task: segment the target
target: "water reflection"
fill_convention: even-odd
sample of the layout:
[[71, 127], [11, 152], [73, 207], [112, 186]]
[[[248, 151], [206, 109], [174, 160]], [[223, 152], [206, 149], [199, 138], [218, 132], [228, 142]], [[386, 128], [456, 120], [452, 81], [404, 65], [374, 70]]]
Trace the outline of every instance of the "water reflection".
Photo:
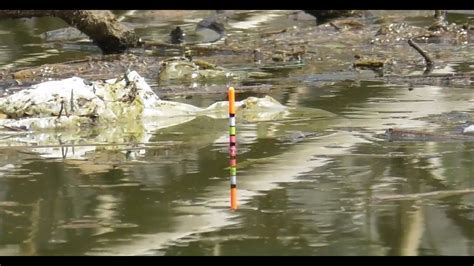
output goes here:
[[[473, 255], [473, 194], [394, 201], [376, 201], [377, 196], [402, 195], [472, 188], [474, 142], [388, 142], [372, 137], [389, 127], [412, 128], [431, 131], [442, 130], [440, 125], [422, 118], [430, 115], [458, 111], [472, 114], [473, 90], [468, 87], [423, 86], [395, 85], [342, 75], [341, 81], [325, 82], [323, 76], [312, 75], [309, 67], [302, 70], [287, 70], [288, 80], [294, 75], [300, 78], [281, 82], [282, 89], [270, 91], [270, 95], [293, 110], [293, 116], [274, 121], [256, 122], [243, 121], [238, 124], [238, 193], [240, 210], [233, 212], [229, 211], [227, 140], [227, 120], [200, 117], [175, 125], [158, 129], [140, 138], [112, 144], [93, 140], [83, 143], [56, 143], [46, 147], [26, 147], [22, 145], [0, 148], [0, 255]], [[28, 23], [12, 22], [0, 23], [0, 35], [10, 34], [15, 27], [15, 39], [1, 38], [0, 51], [4, 51], [0, 61], [13, 66], [41, 64], [51, 59], [60, 61], [79, 53], [69, 51], [59, 56], [54, 49], [45, 50], [38, 38], [39, 27], [54, 29], [61, 26], [60, 22], [38, 19]], [[218, 95], [180, 99], [203, 107], [222, 98]], [[247, 24], [234, 22], [234, 27], [263, 24], [268, 29], [275, 25], [265, 22], [260, 15], [251, 12], [241, 18], [257, 18]], [[319, 133], [295, 143], [282, 140], [294, 131]], [[456, 72], [469, 71], [472, 62], [451, 64], [443, 70]], [[148, 36], [165, 36], [165, 29], [156, 30], [165, 22], [155, 23]], [[169, 24], [189, 25], [200, 16], [196, 14], [187, 21], [174, 21]], [[145, 19], [129, 14], [131, 23], [146, 23]], [[14, 49], [18, 43], [32, 44]], [[42, 58], [38, 53], [49, 55]]]

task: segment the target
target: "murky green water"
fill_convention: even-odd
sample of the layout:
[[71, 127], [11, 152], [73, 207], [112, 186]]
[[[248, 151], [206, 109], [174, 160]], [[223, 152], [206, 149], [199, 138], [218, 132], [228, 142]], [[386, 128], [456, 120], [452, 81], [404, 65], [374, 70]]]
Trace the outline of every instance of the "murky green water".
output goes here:
[[[243, 123], [238, 120], [238, 211], [229, 211], [228, 141], [227, 120], [198, 117], [190, 122], [156, 131], [147, 145], [133, 144], [121, 146], [99, 145], [59, 146], [48, 148], [0, 147], [0, 255], [474, 255], [474, 221], [473, 211], [474, 195], [470, 194], [443, 198], [394, 201], [375, 201], [378, 196], [474, 188], [474, 142], [387, 142], [373, 137], [389, 127], [404, 127], [425, 129], [436, 125], [417, 118], [454, 111], [473, 112], [474, 97], [472, 87], [413, 86], [411, 91], [407, 86], [360, 80], [323, 83], [310, 79], [304, 69], [291, 71], [306, 78], [267, 93], [285, 105], [301, 110], [314, 110], [299, 118], [256, 123]], [[56, 20], [40, 19], [32, 21], [5, 21], [0, 23], [0, 33], [13, 38], [0, 38], [1, 65], [33, 65], [81, 57], [98, 51], [48, 50], [37, 36], [41, 32], [65, 26]], [[319, 136], [308, 138], [296, 143], [284, 142], [281, 138], [296, 130], [318, 132]], [[218, 94], [179, 100], [202, 106], [223, 99], [225, 95]], [[453, 63], [452, 68], [473, 68], [474, 62]], [[154, 36], [156, 27], [170, 25], [164, 23], [150, 26], [150, 36]], [[253, 94], [237, 94], [239, 100]]]

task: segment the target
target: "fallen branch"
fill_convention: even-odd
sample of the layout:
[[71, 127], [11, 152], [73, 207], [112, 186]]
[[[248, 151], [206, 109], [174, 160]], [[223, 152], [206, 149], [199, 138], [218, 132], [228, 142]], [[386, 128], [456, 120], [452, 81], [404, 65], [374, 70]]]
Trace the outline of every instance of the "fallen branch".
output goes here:
[[434, 62], [428, 54], [417, 44], [412, 40], [414, 39], [409, 39], [408, 42], [408, 44], [418, 52], [419, 52], [421, 56], [425, 59], [426, 67], [426, 71], [425, 69], [424, 74], [428, 74], [431, 73], [434, 67]]
[[120, 53], [124, 52], [128, 48], [132, 48], [142, 45], [138, 37], [133, 30], [127, 28], [119, 22], [111, 12], [107, 10], [0, 10], [0, 18], [8, 18], [12, 19], [50, 16], [60, 18], [70, 25], [78, 29], [92, 39], [93, 41], [105, 54]]

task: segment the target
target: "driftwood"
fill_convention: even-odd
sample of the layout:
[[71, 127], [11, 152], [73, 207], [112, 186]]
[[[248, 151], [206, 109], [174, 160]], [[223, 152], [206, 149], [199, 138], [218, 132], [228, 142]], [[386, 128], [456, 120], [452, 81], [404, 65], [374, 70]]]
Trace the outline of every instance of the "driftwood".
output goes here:
[[0, 18], [7, 19], [25, 18], [49, 16], [60, 18], [70, 25], [78, 29], [91, 38], [96, 45], [101, 49], [104, 54], [122, 53], [128, 48], [136, 47], [140, 45], [140, 40], [133, 30], [127, 28], [119, 22], [111, 12], [107, 10], [0, 10]]

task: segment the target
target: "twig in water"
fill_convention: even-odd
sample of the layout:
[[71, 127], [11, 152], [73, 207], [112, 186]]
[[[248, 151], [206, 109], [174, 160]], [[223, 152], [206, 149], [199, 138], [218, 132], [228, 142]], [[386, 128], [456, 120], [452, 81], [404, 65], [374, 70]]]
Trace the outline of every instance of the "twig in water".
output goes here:
[[74, 98], [73, 89], [71, 89], [70, 102], [70, 112], [73, 113], [74, 113]]
[[60, 104], [61, 104], [58, 116], [57, 118], [59, 119], [61, 117], [64, 106], [64, 101], [61, 101]]
[[427, 74], [431, 73], [434, 67], [434, 62], [428, 54], [417, 44], [412, 40], [414, 39], [409, 39], [408, 42], [408, 44], [418, 52], [422, 55], [421, 56], [425, 59], [426, 64], [426, 68], [423, 74]]
[[2, 125], [1, 127], [14, 131], [28, 131], [28, 130], [25, 126], [15, 127], [11, 127], [6, 125]]
[[335, 24], [336, 23], [330, 22], [329, 21], [329, 25], [333, 27], [338, 31], [341, 31], [342, 29], [342, 28]]
[[262, 62], [263, 54], [259, 48], [255, 48], [257, 49], [254, 49], [253, 53], [254, 59], [253, 59], [255, 64], [261, 64]]
[[65, 113], [68, 118], [69, 116], [68, 112], [65, 106], [65, 102], [63, 98], [60, 103], [61, 105], [58, 116], [57, 118], [59, 119], [62, 115], [63, 109]]

